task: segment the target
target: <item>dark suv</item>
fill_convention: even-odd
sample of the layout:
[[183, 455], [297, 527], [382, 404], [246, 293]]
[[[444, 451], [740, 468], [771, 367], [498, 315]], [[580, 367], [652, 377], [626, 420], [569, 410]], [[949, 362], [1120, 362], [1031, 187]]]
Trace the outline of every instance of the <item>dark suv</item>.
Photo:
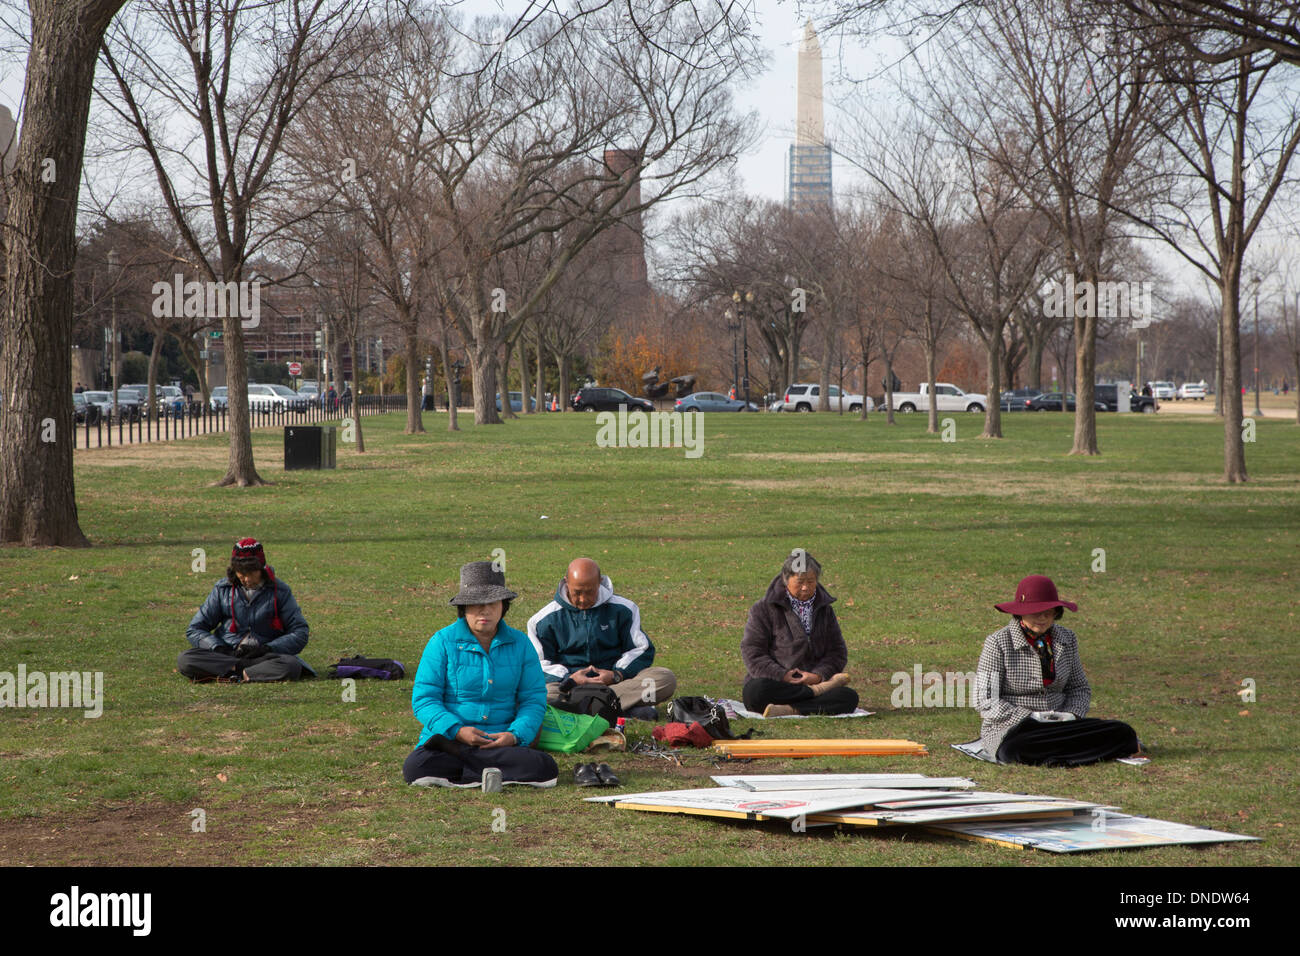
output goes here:
[[655, 411], [655, 406], [650, 401], [632, 396], [620, 389], [607, 387], [592, 387], [581, 388], [570, 400], [575, 411], [618, 411], [620, 405], [625, 406], [630, 410]]
[[[1116, 412], [1118, 404], [1117, 391], [1117, 384], [1096, 384], [1095, 389], [1095, 399], [1105, 405], [1105, 411]], [[1155, 397], [1142, 395], [1135, 390], [1131, 392], [1130, 403], [1130, 411], [1151, 414], [1157, 411], [1158, 405]]]

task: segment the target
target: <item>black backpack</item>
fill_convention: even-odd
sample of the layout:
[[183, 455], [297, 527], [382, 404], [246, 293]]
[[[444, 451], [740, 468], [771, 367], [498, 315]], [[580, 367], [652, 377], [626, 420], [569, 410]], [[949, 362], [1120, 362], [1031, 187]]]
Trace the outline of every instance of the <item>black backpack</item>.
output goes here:
[[604, 718], [612, 728], [618, 719], [624, 716], [620, 702], [614, 691], [608, 686], [600, 684], [582, 684], [561, 692], [557, 700], [552, 702], [552, 706], [568, 712], [598, 716]]

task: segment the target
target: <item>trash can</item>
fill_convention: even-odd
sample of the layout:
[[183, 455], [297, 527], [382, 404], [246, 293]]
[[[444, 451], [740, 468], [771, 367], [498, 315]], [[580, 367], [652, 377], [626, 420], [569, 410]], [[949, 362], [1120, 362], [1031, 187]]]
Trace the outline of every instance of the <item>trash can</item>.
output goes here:
[[318, 470], [323, 468], [336, 469], [337, 430], [335, 426], [312, 426], [294, 425], [284, 427], [284, 440], [285, 470]]

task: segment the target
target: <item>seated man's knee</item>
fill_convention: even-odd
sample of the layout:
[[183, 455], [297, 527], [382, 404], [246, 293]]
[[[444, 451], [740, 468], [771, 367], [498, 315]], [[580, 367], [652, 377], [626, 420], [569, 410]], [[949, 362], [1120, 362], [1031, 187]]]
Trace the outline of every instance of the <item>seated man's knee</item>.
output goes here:
[[244, 675], [246, 680], [256, 682], [291, 681], [300, 679], [302, 674], [302, 664], [294, 655], [282, 654], [273, 654], [266, 657], [257, 663], [245, 668]]

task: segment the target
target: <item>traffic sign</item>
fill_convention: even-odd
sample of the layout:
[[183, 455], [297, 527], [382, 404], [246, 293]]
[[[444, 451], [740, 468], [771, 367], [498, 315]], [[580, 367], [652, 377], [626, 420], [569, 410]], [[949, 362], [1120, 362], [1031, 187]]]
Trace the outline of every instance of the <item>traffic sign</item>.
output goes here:
[[302, 373], [302, 368], [301, 363], [294, 361], [288, 363], [288, 372], [293, 377], [299, 377]]

